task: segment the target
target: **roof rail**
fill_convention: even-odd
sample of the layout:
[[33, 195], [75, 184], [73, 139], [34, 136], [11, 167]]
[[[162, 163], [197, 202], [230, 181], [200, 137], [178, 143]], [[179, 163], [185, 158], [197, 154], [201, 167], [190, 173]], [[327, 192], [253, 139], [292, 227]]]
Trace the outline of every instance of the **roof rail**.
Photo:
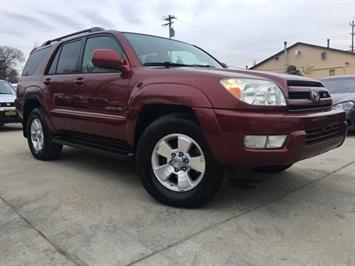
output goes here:
[[67, 38], [77, 35], [85, 33], [96, 32], [96, 31], [100, 31], [104, 30], [104, 28], [98, 27], [94, 27], [87, 29], [76, 32], [66, 35], [60, 37], [55, 39], [49, 40], [43, 43], [41, 46], [45, 46], [51, 44], [53, 42], [60, 41]]

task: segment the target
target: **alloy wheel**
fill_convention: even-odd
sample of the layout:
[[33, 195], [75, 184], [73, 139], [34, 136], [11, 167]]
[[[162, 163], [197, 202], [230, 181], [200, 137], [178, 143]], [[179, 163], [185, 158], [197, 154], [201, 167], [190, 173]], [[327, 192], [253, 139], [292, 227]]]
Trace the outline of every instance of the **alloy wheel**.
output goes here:
[[31, 141], [34, 151], [37, 153], [41, 152], [42, 148], [43, 150], [44, 142], [44, 136], [43, 129], [41, 121], [37, 118], [36, 118], [32, 120], [31, 125]]
[[162, 185], [172, 191], [181, 192], [188, 191], [196, 187], [202, 181], [206, 168], [206, 164], [205, 157], [201, 148], [195, 140], [188, 136], [183, 134], [178, 133], [176, 134], [170, 134], [160, 139], [155, 146], [152, 153], [151, 160], [152, 168], [155, 176]]

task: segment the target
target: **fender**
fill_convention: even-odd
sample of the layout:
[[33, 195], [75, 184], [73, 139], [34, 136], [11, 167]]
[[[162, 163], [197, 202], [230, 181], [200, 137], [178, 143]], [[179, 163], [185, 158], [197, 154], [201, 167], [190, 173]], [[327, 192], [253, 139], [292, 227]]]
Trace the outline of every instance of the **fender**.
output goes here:
[[[211, 103], [201, 90], [197, 88], [183, 84], [171, 83], [155, 83], [144, 86], [136, 86], [133, 90], [127, 108], [127, 124], [126, 131], [127, 140], [130, 145], [134, 146], [135, 142], [135, 135], [136, 125], [141, 110], [145, 105], [156, 104], [178, 105], [191, 108], [195, 114], [213, 154], [217, 161], [225, 156], [225, 144], [221, 142], [223, 136]], [[220, 148], [222, 144], [223, 149]]]
[[[49, 115], [48, 104], [46, 98], [42, 93], [41, 89], [39, 87], [35, 86], [31, 86], [26, 88], [21, 102], [22, 104], [21, 108], [24, 120], [24, 122], [28, 115], [27, 113], [25, 117], [25, 107], [26, 103], [30, 100], [34, 100], [38, 101], [41, 108], [42, 108], [47, 125], [50, 131], [51, 132], [55, 132], [57, 131], [52, 122]], [[26, 125], [23, 125], [25, 131], [25, 129]]]

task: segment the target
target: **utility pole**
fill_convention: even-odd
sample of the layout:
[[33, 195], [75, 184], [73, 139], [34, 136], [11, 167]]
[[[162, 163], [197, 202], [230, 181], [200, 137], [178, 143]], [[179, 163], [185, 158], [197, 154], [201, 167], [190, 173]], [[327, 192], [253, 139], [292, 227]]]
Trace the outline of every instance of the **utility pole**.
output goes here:
[[284, 67], [286, 71], [288, 66], [287, 55], [287, 41], [284, 41]]
[[352, 22], [349, 23], [350, 27], [351, 25], [352, 30], [351, 34], [350, 32], [352, 39], [352, 43], [350, 47], [351, 47], [351, 52], [354, 53], [354, 37], [355, 35], [354, 30], [355, 26], [355, 22], [353, 19]]
[[169, 26], [169, 38], [175, 37], [175, 31], [172, 27], [173, 21], [174, 19], [175, 21], [176, 17], [172, 15], [168, 15], [168, 17], [164, 17], [163, 20], [167, 21], [167, 23], [161, 25], [164, 26], [162, 27]]

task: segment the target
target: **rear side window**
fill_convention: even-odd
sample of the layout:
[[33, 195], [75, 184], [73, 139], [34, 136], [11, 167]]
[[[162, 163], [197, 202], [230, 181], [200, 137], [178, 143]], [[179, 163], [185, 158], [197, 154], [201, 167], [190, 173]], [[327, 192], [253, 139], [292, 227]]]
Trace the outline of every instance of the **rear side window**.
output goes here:
[[81, 45], [81, 40], [71, 42], [63, 45], [62, 49], [61, 50], [57, 65], [56, 74], [65, 74], [78, 73], [78, 64], [80, 55]]
[[99, 37], [94, 37], [87, 39], [84, 52], [81, 71], [84, 73], [88, 73], [109, 72], [116, 72], [119, 70], [113, 70], [102, 68], [95, 67], [92, 63], [92, 56], [95, 49], [112, 49], [116, 51], [122, 55], [123, 54], [123, 50], [116, 40], [114, 38], [107, 36], [97, 36]]
[[33, 75], [37, 68], [49, 51], [49, 47], [38, 50], [34, 50], [36, 51], [32, 52], [28, 59], [26, 63], [23, 71], [22, 76], [28, 76]]
[[60, 49], [58, 49], [58, 51], [56, 53], [55, 57], [52, 62], [50, 68], [48, 72], [49, 75], [51, 75], [55, 74], [58, 61], [60, 52]]

